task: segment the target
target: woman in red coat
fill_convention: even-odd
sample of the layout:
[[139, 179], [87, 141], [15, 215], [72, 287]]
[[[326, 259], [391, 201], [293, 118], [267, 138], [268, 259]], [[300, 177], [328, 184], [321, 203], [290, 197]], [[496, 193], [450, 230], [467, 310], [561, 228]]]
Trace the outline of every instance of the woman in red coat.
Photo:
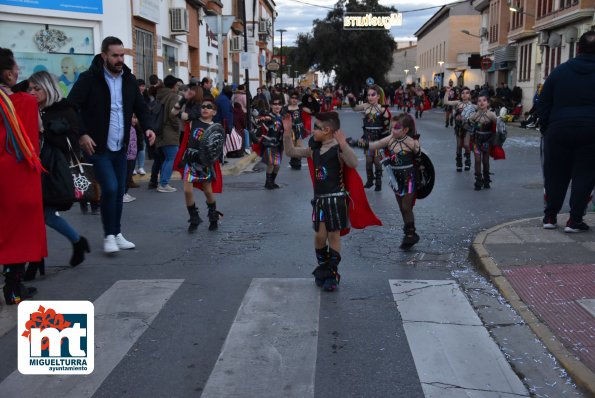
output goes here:
[[32, 290], [24, 287], [21, 282], [25, 263], [35, 261], [47, 256], [46, 233], [43, 212], [41, 184], [41, 166], [38, 155], [39, 151], [39, 118], [37, 101], [32, 95], [25, 93], [13, 93], [10, 88], [16, 84], [18, 77], [18, 68], [11, 50], [0, 48], [0, 111], [2, 115], [0, 127], [0, 217], [2, 224], [0, 231], [0, 264], [4, 264], [5, 285], [3, 289], [7, 304], [18, 304], [22, 299], [30, 297]]

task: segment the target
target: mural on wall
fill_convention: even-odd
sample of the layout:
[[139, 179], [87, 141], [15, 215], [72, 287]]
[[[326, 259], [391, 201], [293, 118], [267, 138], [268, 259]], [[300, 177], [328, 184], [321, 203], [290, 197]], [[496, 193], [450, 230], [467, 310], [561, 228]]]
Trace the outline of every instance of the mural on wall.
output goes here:
[[38, 24], [34, 24], [0, 21], [0, 46], [11, 49], [20, 68], [19, 77], [23, 80], [38, 71], [47, 71], [55, 75], [63, 92], [67, 95], [80, 74], [89, 68], [94, 55], [93, 44], [93, 29], [87, 28]]

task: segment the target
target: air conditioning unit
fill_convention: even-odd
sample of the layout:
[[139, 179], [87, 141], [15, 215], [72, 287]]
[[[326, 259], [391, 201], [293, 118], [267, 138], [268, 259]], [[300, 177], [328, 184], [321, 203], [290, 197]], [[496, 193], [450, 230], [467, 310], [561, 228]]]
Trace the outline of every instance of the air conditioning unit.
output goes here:
[[568, 43], [572, 43], [577, 41], [578, 35], [578, 31], [576, 27], [570, 27], [565, 30], [564, 34], [565, 42]]
[[243, 44], [242, 41], [243, 37], [241, 36], [235, 36], [237, 37], [232, 37], [230, 40], [230, 52], [242, 52], [243, 48]]
[[549, 33], [547, 31], [543, 31], [539, 33], [538, 41], [538, 45], [541, 46], [548, 46], [549, 37]]
[[169, 10], [170, 18], [170, 30], [171, 34], [184, 34], [189, 32], [189, 23], [188, 12], [186, 8], [172, 8]]
[[271, 22], [269, 19], [261, 18], [259, 22], [259, 26], [258, 33], [261, 34], [265, 34], [270, 35], [271, 33]]

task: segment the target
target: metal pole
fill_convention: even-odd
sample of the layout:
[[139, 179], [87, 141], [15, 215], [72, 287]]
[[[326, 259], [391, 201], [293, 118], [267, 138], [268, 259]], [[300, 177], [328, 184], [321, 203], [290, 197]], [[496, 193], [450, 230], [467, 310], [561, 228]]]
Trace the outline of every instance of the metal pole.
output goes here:
[[223, 87], [224, 63], [223, 41], [222, 24], [222, 15], [218, 14], [217, 16], [218, 34], [217, 32], [218, 48], [218, 72], [217, 74], [218, 80], [217, 87], [221, 93]]
[[[245, 70], [245, 79], [246, 101], [246, 110], [247, 108], [246, 117], [246, 125], [249, 132], [251, 129], [251, 101], [250, 88], [249, 69], [249, 65], [245, 65], [248, 67]], [[243, 13], [244, 39], [244, 52], [248, 53], [247, 26], [246, 7], [246, 1], [244, 0], [243, 3]]]
[[279, 50], [280, 56], [280, 69], [281, 83], [281, 87], [283, 84], [283, 63], [284, 65], [283, 58], [283, 53], [282, 49], [283, 45], [283, 33], [287, 31], [286, 29], [279, 29], [276, 31], [280, 32], [280, 52]]

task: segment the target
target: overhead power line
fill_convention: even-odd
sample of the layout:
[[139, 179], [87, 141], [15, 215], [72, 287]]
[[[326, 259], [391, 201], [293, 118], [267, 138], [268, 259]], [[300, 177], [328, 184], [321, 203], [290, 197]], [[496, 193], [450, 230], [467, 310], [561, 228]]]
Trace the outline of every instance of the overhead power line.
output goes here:
[[[430, 9], [440, 8], [447, 5], [452, 5], [469, 2], [471, 0], [462, 0], [441, 5], [431, 6], [423, 8], [407, 10], [398, 10], [398, 12], [403, 13], [409, 13], [421, 11], [432, 10]], [[315, 4], [310, 3], [300, 0], [287, 0], [294, 2], [305, 5], [332, 10], [335, 8], [333, 7], [326, 6]]]

